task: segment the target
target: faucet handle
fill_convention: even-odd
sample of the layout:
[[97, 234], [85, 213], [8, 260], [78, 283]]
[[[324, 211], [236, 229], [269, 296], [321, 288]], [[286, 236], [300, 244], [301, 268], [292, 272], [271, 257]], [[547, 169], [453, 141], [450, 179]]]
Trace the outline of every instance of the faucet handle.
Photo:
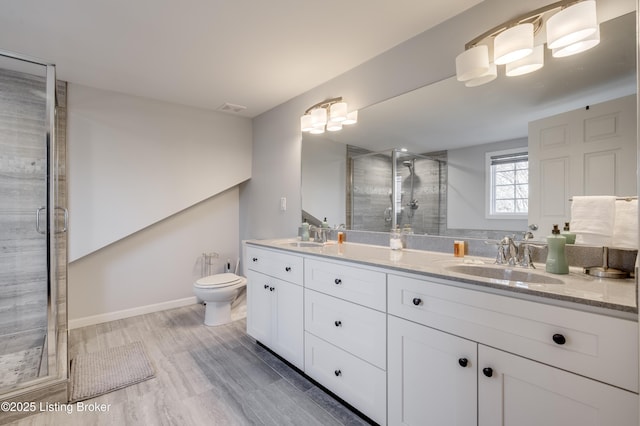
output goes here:
[[536, 246], [531, 244], [523, 243], [523, 251], [522, 258], [519, 263], [519, 266], [526, 268], [530, 268], [535, 269], [535, 266], [532, 261], [531, 256], [531, 248], [534, 247], [538, 247]]

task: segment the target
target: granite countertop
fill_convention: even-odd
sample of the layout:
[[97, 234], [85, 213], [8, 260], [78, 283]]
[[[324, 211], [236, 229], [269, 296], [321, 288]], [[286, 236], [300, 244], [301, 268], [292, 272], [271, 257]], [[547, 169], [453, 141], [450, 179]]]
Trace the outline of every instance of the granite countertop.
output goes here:
[[[479, 290], [497, 290], [503, 294], [515, 296], [532, 296], [536, 298], [543, 298], [551, 303], [565, 305], [576, 308], [594, 308], [599, 311], [605, 309], [607, 313], [637, 319], [629, 314], [637, 314], [637, 287], [634, 279], [608, 279], [589, 276], [583, 273], [582, 268], [571, 267], [568, 275], [558, 275], [545, 272], [543, 264], [536, 264], [537, 269], [529, 269], [493, 264], [494, 259], [474, 256], [456, 257], [448, 253], [408, 249], [398, 250], [391, 250], [387, 247], [346, 242], [342, 244], [331, 241], [320, 246], [306, 247], [296, 246], [297, 239], [246, 240], [250, 244], [335, 260], [340, 260], [387, 268], [402, 272], [418, 274], [430, 277], [449, 280], [471, 288], [477, 285]], [[483, 277], [456, 272], [450, 269], [460, 265], [472, 265], [500, 269], [509, 269], [518, 272], [534, 274], [539, 281], [556, 283], [535, 283]]]

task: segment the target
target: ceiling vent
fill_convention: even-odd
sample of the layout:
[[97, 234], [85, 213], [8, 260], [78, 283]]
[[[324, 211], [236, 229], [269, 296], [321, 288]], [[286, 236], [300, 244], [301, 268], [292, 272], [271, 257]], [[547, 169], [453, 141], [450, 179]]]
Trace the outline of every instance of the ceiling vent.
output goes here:
[[232, 113], [239, 113], [245, 110], [247, 107], [240, 105], [228, 103], [224, 103], [223, 105], [218, 108], [218, 111]]

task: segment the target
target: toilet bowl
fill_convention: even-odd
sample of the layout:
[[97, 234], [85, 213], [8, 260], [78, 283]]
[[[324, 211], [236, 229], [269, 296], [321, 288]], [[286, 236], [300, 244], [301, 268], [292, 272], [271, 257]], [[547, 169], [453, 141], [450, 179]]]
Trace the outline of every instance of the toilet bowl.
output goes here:
[[204, 277], [196, 281], [193, 285], [194, 294], [206, 304], [204, 325], [211, 326], [222, 325], [231, 322], [231, 305], [238, 295], [240, 290], [246, 286], [247, 282], [246, 278], [237, 275], [232, 273], [222, 273]]

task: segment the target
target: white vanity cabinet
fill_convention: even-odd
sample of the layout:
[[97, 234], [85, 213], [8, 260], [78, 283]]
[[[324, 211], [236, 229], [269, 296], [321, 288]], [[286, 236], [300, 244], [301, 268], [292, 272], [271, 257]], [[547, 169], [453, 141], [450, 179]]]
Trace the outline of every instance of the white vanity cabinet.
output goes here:
[[440, 426], [453, 425], [460, 426], [477, 424], [477, 343], [393, 316], [388, 316], [388, 419], [390, 425], [429, 425]]
[[483, 345], [478, 345], [478, 426], [502, 425], [507, 426], [564, 426], [568, 425], [619, 426], [638, 426], [638, 395], [600, 382]]
[[396, 425], [542, 425], [638, 425], [637, 323], [620, 319], [450, 286], [443, 282], [388, 274], [388, 313], [389, 345], [388, 374], [389, 424]]
[[300, 369], [304, 369], [303, 292], [302, 282], [303, 278], [303, 261], [302, 257], [280, 252], [259, 248], [247, 246], [245, 251], [248, 270], [247, 275], [247, 333], [277, 353]]
[[386, 424], [386, 282], [386, 273], [368, 268], [356, 267], [339, 262], [331, 262], [305, 258], [305, 373], [379, 424]]

